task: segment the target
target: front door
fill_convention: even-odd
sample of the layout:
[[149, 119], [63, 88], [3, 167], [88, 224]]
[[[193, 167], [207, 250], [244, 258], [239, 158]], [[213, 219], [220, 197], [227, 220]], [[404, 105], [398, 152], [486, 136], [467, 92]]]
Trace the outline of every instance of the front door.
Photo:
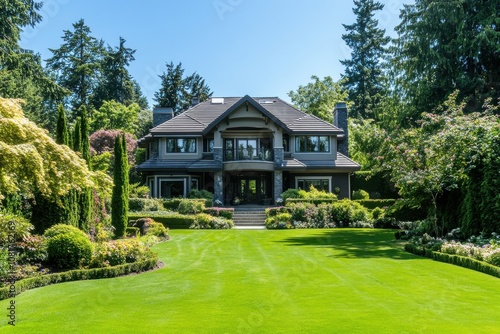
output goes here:
[[255, 204], [259, 202], [258, 194], [260, 194], [260, 185], [257, 178], [240, 178], [239, 183], [239, 188], [243, 203], [248, 204]]

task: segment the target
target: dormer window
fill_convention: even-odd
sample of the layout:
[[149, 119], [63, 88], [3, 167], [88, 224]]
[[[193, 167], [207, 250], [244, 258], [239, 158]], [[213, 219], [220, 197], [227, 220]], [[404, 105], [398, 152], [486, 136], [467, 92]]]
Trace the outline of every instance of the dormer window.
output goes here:
[[167, 145], [166, 149], [167, 153], [196, 153], [196, 138], [167, 138]]
[[295, 143], [295, 151], [303, 153], [317, 152], [322, 153], [326, 152], [330, 152], [330, 141], [328, 136], [297, 136]]

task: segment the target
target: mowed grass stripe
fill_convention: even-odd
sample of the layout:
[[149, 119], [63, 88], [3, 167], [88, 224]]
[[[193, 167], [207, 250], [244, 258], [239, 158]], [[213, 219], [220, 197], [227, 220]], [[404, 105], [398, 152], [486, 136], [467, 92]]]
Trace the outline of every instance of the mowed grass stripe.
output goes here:
[[[172, 241], [154, 246], [166, 267], [138, 275], [102, 280], [64, 283], [25, 292], [16, 298], [18, 322], [15, 328], [6, 327], [6, 317], [1, 321], [0, 333], [239, 333], [431, 333], [435, 332], [472, 333], [498, 333], [500, 326], [499, 279], [480, 273], [408, 254], [394, 239], [391, 230], [334, 229], [330, 230], [295, 230], [277, 231], [255, 230], [203, 231], [171, 230]], [[1, 301], [0, 307], [5, 309], [9, 301]]]

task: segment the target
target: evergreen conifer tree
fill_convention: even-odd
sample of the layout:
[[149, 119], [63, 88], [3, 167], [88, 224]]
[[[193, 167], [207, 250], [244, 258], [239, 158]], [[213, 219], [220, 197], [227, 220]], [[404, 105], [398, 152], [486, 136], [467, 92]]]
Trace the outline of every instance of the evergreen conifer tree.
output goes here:
[[339, 61], [345, 66], [345, 74], [341, 76], [345, 79], [344, 85], [348, 90], [349, 99], [353, 104], [351, 111], [351, 116], [359, 118], [374, 118], [375, 110], [379, 105], [384, 93], [384, 83], [385, 81], [381, 67], [381, 60], [386, 52], [385, 45], [390, 42], [390, 38], [385, 36], [385, 30], [378, 28], [378, 21], [374, 17], [375, 12], [383, 9], [384, 5], [373, 0], [353, 0], [356, 7], [352, 9], [356, 17], [356, 23], [349, 25], [342, 24], [348, 33], [341, 36], [351, 50], [351, 59]]
[[61, 103], [58, 107], [58, 117], [56, 131], [56, 141], [58, 144], [65, 145], [69, 146], [69, 133], [67, 123], [66, 115], [63, 107]]
[[112, 194], [111, 213], [112, 224], [115, 229], [115, 237], [118, 238], [124, 236], [126, 227], [128, 222], [128, 163], [126, 153], [126, 149], [124, 152], [124, 135], [118, 135], [115, 139], [114, 152], [115, 165], [113, 177], [114, 183]]

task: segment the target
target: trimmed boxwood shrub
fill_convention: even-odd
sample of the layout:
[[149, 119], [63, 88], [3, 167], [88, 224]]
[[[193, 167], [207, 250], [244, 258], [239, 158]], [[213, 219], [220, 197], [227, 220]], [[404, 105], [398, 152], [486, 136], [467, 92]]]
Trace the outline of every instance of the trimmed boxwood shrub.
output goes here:
[[120, 239], [98, 244], [96, 245], [92, 259], [91, 267], [95, 268], [120, 265], [127, 263], [132, 263], [146, 260], [155, 257], [155, 254], [147, 247], [136, 239]]
[[267, 217], [265, 223], [267, 229], [287, 229], [292, 228], [294, 227], [291, 220], [291, 214], [286, 212], [282, 212], [277, 214], [276, 215]]
[[232, 219], [233, 217], [234, 212], [234, 208], [225, 208], [215, 207], [211, 207], [209, 208], [205, 208], [202, 213], [206, 213], [211, 215], [215, 217], [222, 217], [228, 219]]
[[126, 230], [126, 236], [129, 237], [138, 237], [140, 234], [140, 229], [136, 227], [127, 227]]
[[188, 201], [192, 202], [201, 203], [206, 207], [210, 207], [211, 205], [211, 200], [205, 199], [191, 198], [193, 199], [177, 198], [173, 198], [171, 199], [164, 199], [163, 201], [163, 205], [166, 210], [178, 211], [180, 203], [184, 201]]
[[285, 203], [286, 203], [287, 206], [291, 205], [294, 203], [311, 203], [317, 205], [325, 203], [333, 203], [338, 201], [338, 199], [330, 198], [332, 199], [314, 199], [294, 198], [288, 198]]
[[62, 233], [49, 238], [47, 244], [48, 262], [52, 264], [54, 267], [64, 269], [74, 269], [89, 265], [92, 255], [92, 246], [90, 240], [85, 236], [75, 233]]
[[352, 199], [355, 200], [368, 200], [370, 196], [369, 197], [369, 193], [361, 189], [359, 190], [357, 190], [353, 191], [352, 195]]
[[195, 214], [203, 212], [205, 208], [205, 206], [204, 201], [195, 200], [183, 199], [179, 204], [178, 210], [177, 211], [181, 214]]
[[153, 235], [159, 238], [164, 240], [169, 238], [169, 229], [167, 228], [161, 223], [154, 221], [153, 221], [149, 223], [149, 227], [147, 231], [147, 235]]
[[[15, 290], [17, 294], [27, 290], [58, 283], [80, 280], [96, 279], [117, 277], [130, 274], [131, 273], [137, 273], [153, 269], [158, 263], [158, 258], [155, 253], [153, 257], [144, 261], [132, 263], [111, 267], [77, 270], [73, 270], [64, 272], [38, 276], [21, 280], [15, 283]], [[0, 288], [0, 300], [6, 299], [10, 298], [10, 286]]]
[[267, 217], [275, 216], [280, 213], [290, 213], [292, 212], [292, 208], [290, 207], [280, 206], [278, 207], [266, 208], [265, 212]]
[[222, 217], [214, 217], [208, 214], [200, 213], [195, 216], [195, 221], [190, 227], [190, 229], [230, 229], [234, 227], [234, 224], [232, 220], [229, 220]]
[[163, 201], [161, 199], [149, 198], [130, 198], [129, 201], [129, 210], [132, 211], [160, 211], [164, 209], [163, 205]]
[[385, 209], [390, 207], [396, 203], [396, 199], [365, 199], [361, 200], [353, 200], [356, 202], [360, 204], [366, 208], [372, 210], [376, 208], [378, 208]]
[[433, 251], [424, 247], [409, 243], [405, 245], [405, 250], [416, 255], [428, 257], [438, 261], [452, 264], [484, 273], [500, 278], [500, 267], [495, 266], [491, 264], [468, 257], [461, 256], [457, 255], [444, 253]]
[[170, 229], [188, 229], [194, 223], [195, 219], [195, 215], [183, 215], [178, 213], [166, 212], [139, 212], [129, 213], [129, 221], [136, 220], [144, 218], [150, 218], [162, 224], [166, 227]]
[[84, 232], [73, 226], [64, 224], [56, 224], [51, 227], [45, 231], [44, 236], [48, 238], [52, 238], [59, 235], [64, 234], [74, 234], [82, 236], [86, 238], [87, 238], [87, 236]]

